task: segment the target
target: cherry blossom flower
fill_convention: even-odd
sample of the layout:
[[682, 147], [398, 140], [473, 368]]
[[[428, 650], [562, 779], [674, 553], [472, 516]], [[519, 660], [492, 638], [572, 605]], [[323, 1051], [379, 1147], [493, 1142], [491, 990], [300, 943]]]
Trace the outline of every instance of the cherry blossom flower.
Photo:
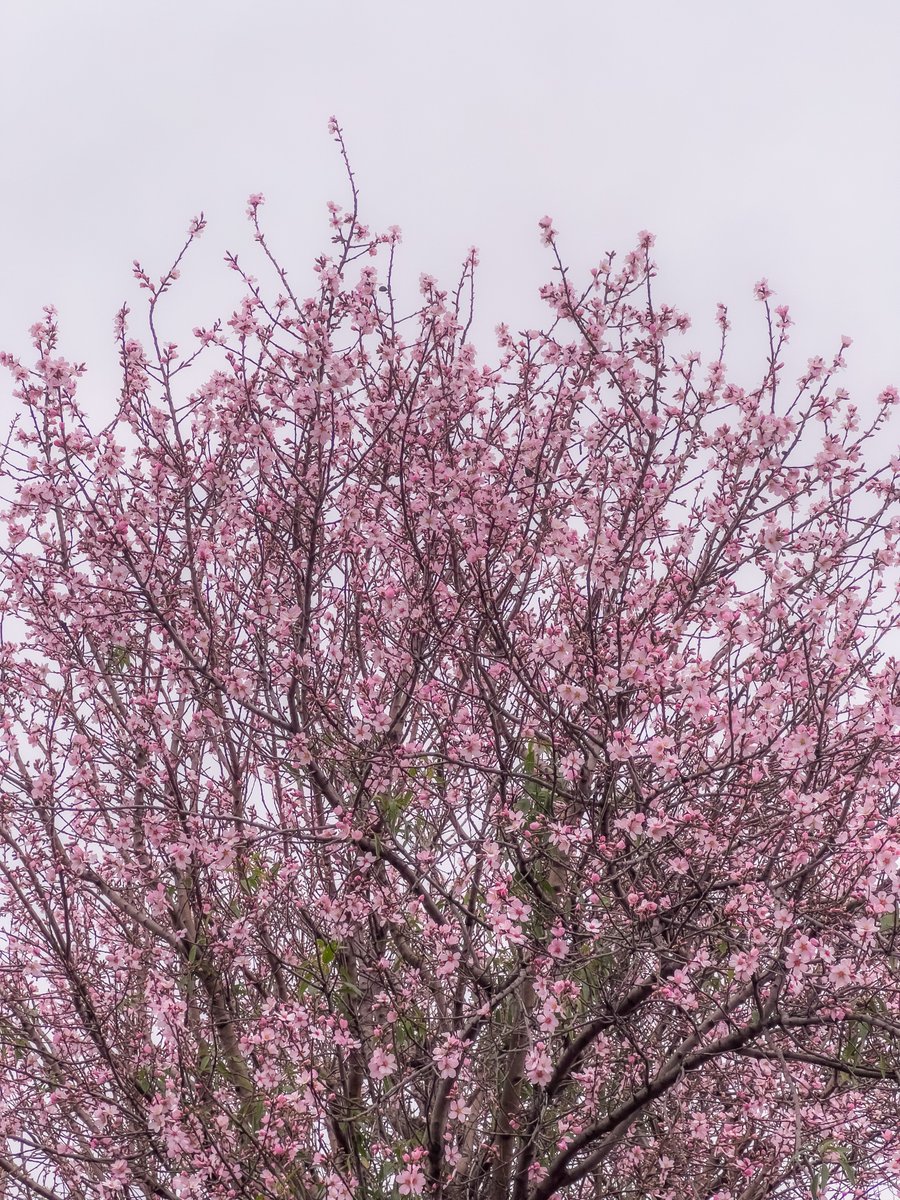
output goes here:
[[854, 982], [855, 974], [852, 963], [849, 959], [844, 958], [832, 965], [829, 970], [828, 975], [830, 981], [839, 989], [849, 986]]
[[398, 1173], [397, 1177], [398, 1191], [400, 1195], [421, 1195], [424, 1189], [426, 1180], [421, 1166], [416, 1162], [401, 1169]]
[[553, 1075], [552, 1065], [549, 1057], [542, 1042], [538, 1042], [527, 1054], [525, 1064], [525, 1073], [528, 1080], [537, 1087], [545, 1087], [550, 1081]]
[[547, 950], [551, 957], [557, 959], [562, 959], [566, 957], [569, 948], [567, 942], [563, 938], [556, 936], [548, 943]]
[[646, 818], [644, 814], [636, 812], [630, 812], [615, 820], [614, 827], [623, 831], [632, 837], [636, 837], [640, 835], [646, 822]]
[[434, 1054], [434, 1059], [440, 1078], [454, 1078], [458, 1071], [462, 1058], [462, 1048], [455, 1038], [451, 1038], [436, 1048]]
[[732, 968], [736, 979], [741, 982], [746, 982], [752, 978], [757, 968], [759, 960], [759, 949], [754, 949], [749, 951], [739, 951], [734, 953], [729, 960], [729, 964]]
[[397, 1061], [394, 1053], [379, 1047], [371, 1055], [369, 1061], [369, 1071], [373, 1079], [381, 1080], [395, 1073], [397, 1069]]
[[758, 300], [764, 301], [774, 294], [766, 279], [761, 279], [754, 287], [754, 294]]

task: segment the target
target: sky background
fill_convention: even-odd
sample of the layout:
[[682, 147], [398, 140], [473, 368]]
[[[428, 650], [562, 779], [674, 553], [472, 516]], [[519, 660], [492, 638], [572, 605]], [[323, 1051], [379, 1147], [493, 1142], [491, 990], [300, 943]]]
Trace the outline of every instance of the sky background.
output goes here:
[[[751, 382], [762, 368], [765, 334], [751, 286], [764, 275], [792, 310], [796, 361], [835, 351], [841, 334], [855, 338], [845, 382], [862, 408], [888, 381], [900, 382], [900, 157], [895, 150], [900, 113], [900, 4], [889, 2], [651, 2], [455, 0], [452, 4], [209, 0], [2, 0], [0, 10], [0, 347], [27, 354], [27, 329], [47, 302], [59, 307], [65, 353], [89, 366], [81, 397], [93, 416], [112, 416], [117, 376], [112, 317], [123, 300], [141, 303], [130, 269], [136, 257], [155, 275], [169, 265], [192, 215], [203, 208], [210, 225], [173, 295], [163, 331], [173, 338], [232, 310], [236, 280], [220, 261], [227, 248], [254, 254], [243, 210], [249, 192], [266, 193], [265, 228], [301, 293], [311, 289], [310, 261], [328, 245], [325, 201], [347, 199], [340, 161], [325, 127], [332, 112], [342, 123], [362, 195], [362, 216], [376, 227], [403, 227], [402, 269], [411, 288], [423, 270], [450, 282], [471, 244], [480, 247], [477, 341], [488, 355], [497, 321], [524, 328], [542, 318], [536, 288], [550, 276], [548, 252], [539, 245], [537, 220], [552, 214], [564, 256], [578, 276], [610, 249], [628, 250], [643, 227], [657, 234], [658, 297], [689, 311], [695, 323], [682, 348], [710, 346], [716, 300], [728, 302], [734, 325], [730, 363]], [[0, 379], [2, 425], [14, 411], [9, 382]]]

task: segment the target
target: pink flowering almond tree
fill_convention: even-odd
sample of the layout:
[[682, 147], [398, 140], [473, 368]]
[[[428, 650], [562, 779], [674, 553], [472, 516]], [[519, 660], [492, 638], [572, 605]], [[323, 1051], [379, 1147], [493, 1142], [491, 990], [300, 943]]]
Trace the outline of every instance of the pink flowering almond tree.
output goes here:
[[21, 411], [4, 455], [0, 685], [0, 1189], [4, 1200], [444, 1198], [448, 1200], [735, 1200], [875, 1194], [900, 1171], [900, 826], [898, 666], [887, 637], [897, 618], [898, 468], [885, 439], [896, 390], [883, 391], [865, 422], [836, 382], [844, 358], [813, 359], [796, 382], [784, 367], [790, 317], [757, 285], [770, 347], [757, 380], [737, 385], [726, 372], [727, 313], [719, 311], [723, 349], [706, 365], [682, 346], [687, 317], [653, 297], [649, 234], [619, 263], [611, 254], [579, 282], [563, 265], [550, 219], [540, 223], [553, 266], [545, 331], [500, 329], [497, 359], [482, 363], [469, 342], [474, 253], [451, 291], [423, 276], [420, 300], [402, 310], [392, 275], [397, 235], [375, 236], [360, 220], [331, 205], [332, 253], [318, 261], [307, 298], [270, 253], [252, 196], [249, 214], [270, 287], [243, 272], [247, 299], [183, 351], [163, 338], [160, 308], [182, 259], [159, 281], [135, 267], [150, 306], [141, 339], [120, 313], [121, 395], [109, 426], [91, 428], [75, 398], [82, 367], [61, 357], [52, 309], [33, 329], [34, 365], [5, 356]]

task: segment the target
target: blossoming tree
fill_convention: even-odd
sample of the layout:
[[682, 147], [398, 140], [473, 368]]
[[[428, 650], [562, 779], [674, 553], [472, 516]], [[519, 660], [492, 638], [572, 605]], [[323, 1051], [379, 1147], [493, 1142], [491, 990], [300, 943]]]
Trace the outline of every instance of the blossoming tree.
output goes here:
[[484, 365], [468, 342], [473, 254], [453, 291], [423, 277], [416, 311], [402, 314], [392, 273], [397, 235], [375, 236], [360, 221], [331, 206], [332, 254], [317, 261], [313, 295], [304, 299], [269, 250], [252, 196], [249, 213], [272, 289], [247, 276], [243, 306], [182, 352], [162, 337], [159, 310], [182, 259], [159, 282], [135, 267], [150, 306], [142, 341], [119, 314], [122, 391], [113, 423], [92, 430], [75, 399], [82, 368], [60, 357], [53, 311], [34, 327], [35, 365], [6, 357], [22, 412], [5, 451], [0, 730], [0, 1191], [4, 1199], [124, 1197], [547, 1200], [552, 1196], [722, 1200], [871, 1192], [900, 1168], [898, 666], [886, 638], [897, 619], [898, 459], [879, 466], [892, 388], [864, 421], [835, 381], [844, 359], [813, 359], [796, 384], [782, 370], [791, 318], [758, 284], [771, 348], [758, 380], [738, 386], [726, 372], [727, 312], [719, 310], [723, 348], [707, 366], [682, 346], [688, 319], [653, 296], [649, 235], [620, 264], [610, 254], [581, 282], [564, 268], [550, 220], [540, 222], [553, 266], [547, 330], [500, 333], [497, 361]]

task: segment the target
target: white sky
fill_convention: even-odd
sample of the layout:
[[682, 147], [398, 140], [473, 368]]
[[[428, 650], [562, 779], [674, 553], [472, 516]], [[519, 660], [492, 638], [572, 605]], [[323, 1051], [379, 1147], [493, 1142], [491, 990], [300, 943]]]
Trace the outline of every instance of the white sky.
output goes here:
[[[751, 285], [765, 274], [794, 314], [797, 359], [832, 353], [842, 332], [854, 337], [847, 382], [859, 403], [900, 376], [900, 158], [896, 146], [900, 124], [900, 7], [895, 0], [794, 0], [605, 2], [598, 0], [336, 3], [295, 0], [0, 0], [0, 347], [25, 352], [28, 327], [48, 301], [59, 307], [66, 353], [92, 367], [83, 396], [94, 414], [110, 416], [117, 382], [111, 318], [122, 299], [139, 299], [129, 268], [135, 256], [155, 275], [167, 266], [193, 213], [205, 209], [210, 227], [173, 296], [171, 337], [231, 308], [235, 280], [220, 263], [224, 249], [253, 251], [243, 207], [249, 191], [267, 194], [266, 225], [301, 291], [306, 292], [311, 257], [327, 247], [325, 201], [347, 195], [325, 123], [332, 112], [342, 121], [363, 197], [363, 216], [377, 227], [398, 223], [405, 231], [402, 264], [411, 283], [425, 270], [449, 282], [470, 243], [482, 249], [478, 294], [480, 348], [491, 352], [486, 333], [501, 319], [516, 327], [537, 324], [542, 312], [535, 293], [551, 269], [535, 225], [545, 211], [553, 216], [569, 263], [585, 270], [607, 249], [627, 250], [644, 226], [658, 234], [659, 297], [690, 311], [696, 323], [683, 348], [709, 344], [716, 299], [732, 308], [734, 363], [761, 365], [764, 336]], [[0, 417], [12, 414], [8, 384], [0, 379]]]

